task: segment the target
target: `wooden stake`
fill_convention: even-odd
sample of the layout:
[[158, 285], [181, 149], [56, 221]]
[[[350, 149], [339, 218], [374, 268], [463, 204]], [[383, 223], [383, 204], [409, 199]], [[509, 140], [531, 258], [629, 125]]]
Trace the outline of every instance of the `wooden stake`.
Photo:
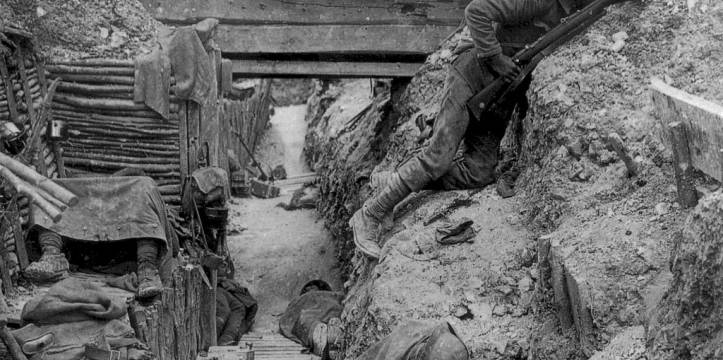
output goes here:
[[27, 360], [27, 357], [23, 353], [21, 348], [7, 327], [7, 314], [10, 313], [6, 303], [4, 294], [0, 293], [0, 337], [5, 344], [9, 352], [14, 360]]
[[693, 166], [690, 153], [686, 128], [682, 122], [670, 122], [668, 126], [671, 140], [675, 173], [678, 195], [678, 201], [682, 207], [687, 208], [696, 206], [698, 201], [697, 195], [693, 181]]
[[628, 173], [628, 177], [633, 177], [638, 174], [638, 170], [637, 165], [633, 159], [630, 156], [620, 136], [616, 133], [610, 133], [607, 137], [608, 142], [613, 149], [625, 164]]
[[4, 56], [0, 56], [0, 75], [5, 87], [6, 97], [8, 104], [9, 114], [11, 122], [18, 123], [18, 117], [17, 106], [13, 89], [13, 86], [9, 76]]

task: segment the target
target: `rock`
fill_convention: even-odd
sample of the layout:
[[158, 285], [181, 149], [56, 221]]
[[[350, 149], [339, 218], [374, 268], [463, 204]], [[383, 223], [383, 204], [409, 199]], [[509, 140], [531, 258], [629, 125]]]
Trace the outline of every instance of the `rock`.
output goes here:
[[513, 290], [510, 286], [506, 285], [501, 285], [503, 286], [499, 286], [495, 289], [501, 293], [506, 296], [511, 294], [513, 291]]
[[479, 303], [473, 303], [469, 305], [469, 309], [476, 319], [481, 321], [485, 321], [491, 317], [493, 313], [493, 309], [491, 305], [485, 302]]
[[495, 305], [492, 311], [492, 314], [496, 316], [501, 316], [499, 317], [506, 315], [509, 311], [507, 305], [503, 304], [498, 304], [496, 305]]
[[623, 41], [627, 40], [629, 38], [628, 34], [624, 31], [620, 31], [612, 35], [612, 38], [614, 42]]
[[39, 19], [47, 14], [47, 12], [43, 7], [39, 6], [36, 9], [36, 14]]
[[452, 315], [460, 319], [468, 319], [472, 317], [470, 310], [466, 305], [462, 304], [457, 304], [459, 305], [455, 305], [452, 311]]
[[670, 203], [662, 202], [657, 204], [656, 203], [655, 210], [656, 215], [661, 216], [668, 214], [670, 211], [671, 207]]
[[109, 34], [109, 29], [104, 27], [100, 27], [99, 30], [99, 36], [103, 39], [104, 39], [108, 38]]
[[523, 278], [519, 280], [518, 284], [518, 288], [521, 294], [522, 293], [532, 290], [534, 286], [533, 281], [529, 276], [524, 276]]
[[567, 149], [570, 154], [577, 158], [580, 158], [583, 154], [586, 149], [587, 151], [587, 144], [585, 144], [581, 138], [576, 138], [574, 141], [567, 146]]

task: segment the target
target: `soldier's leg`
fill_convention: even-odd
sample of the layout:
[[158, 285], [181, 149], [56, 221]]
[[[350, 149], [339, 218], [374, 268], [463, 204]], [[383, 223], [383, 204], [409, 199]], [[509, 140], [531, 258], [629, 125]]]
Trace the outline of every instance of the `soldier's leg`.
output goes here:
[[24, 271], [25, 277], [33, 281], [41, 282], [54, 281], [66, 276], [69, 269], [69, 264], [62, 251], [64, 244], [62, 237], [58, 234], [49, 230], [41, 230], [38, 236], [38, 240], [42, 250], [41, 258], [37, 261], [29, 265]]
[[425, 185], [446, 173], [450, 167], [457, 149], [466, 132], [469, 121], [469, 117], [465, 102], [472, 96], [472, 90], [456, 68], [451, 67], [445, 83], [445, 93], [440, 111], [435, 120], [434, 131], [429, 144], [420, 155], [416, 156], [405, 163], [392, 175], [378, 195], [366, 201], [362, 208], [352, 217], [350, 224], [354, 232], [354, 238], [355, 244], [360, 251], [371, 258], [378, 258], [380, 250], [377, 240], [380, 225], [384, 217], [393, 210], [395, 205], [400, 202], [413, 191], [421, 190]]
[[158, 269], [159, 259], [159, 242], [154, 239], [139, 239], [137, 242], [137, 261], [138, 269], [137, 273], [139, 282], [137, 297], [141, 299], [147, 299], [152, 298], [160, 294], [163, 289]]
[[451, 190], [475, 188], [483, 187], [495, 181], [495, 169], [498, 159], [499, 144], [501, 137], [493, 132], [476, 129], [481, 133], [470, 133], [465, 139], [465, 150], [462, 156], [455, 159], [447, 172], [436, 180], [428, 185], [426, 189], [438, 189]]

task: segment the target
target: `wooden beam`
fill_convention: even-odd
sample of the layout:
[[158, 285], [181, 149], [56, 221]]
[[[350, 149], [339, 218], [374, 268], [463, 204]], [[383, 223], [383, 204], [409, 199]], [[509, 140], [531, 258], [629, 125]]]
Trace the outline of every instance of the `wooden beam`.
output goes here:
[[665, 84], [661, 79], [653, 78], [651, 82], [652, 99], [656, 110], [657, 116], [663, 128], [667, 129], [669, 123], [679, 121], [685, 124], [691, 159], [694, 167], [723, 183], [723, 106], [693, 95]]
[[369, 0], [318, 0], [311, 2], [302, 0], [141, 0], [144, 4], [159, 21], [175, 25], [191, 24], [210, 17], [219, 19], [221, 23], [242, 25], [265, 24], [350, 24], [357, 25], [380, 24], [433, 24], [458, 25], [463, 17], [464, 9], [469, 0], [419, 0], [411, 1]]
[[233, 75], [243, 77], [312, 77], [316, 78], [335, 77], [361, 78], [378, 77], [413, 77], [416, 72], [422, 64], [420, 63], [366, 62], [292, 61], [258, 60], [233, 60]]
[[216, 39], [223, 53], [263, 54], [293, 54], [306, 53], [329, 54], [397, 54], [426, 55], [433, 52], [440, 42], [456, 30], [456, 26], [412, 25], [328, 25], [311, 26], [264, 25], [219, 25]]

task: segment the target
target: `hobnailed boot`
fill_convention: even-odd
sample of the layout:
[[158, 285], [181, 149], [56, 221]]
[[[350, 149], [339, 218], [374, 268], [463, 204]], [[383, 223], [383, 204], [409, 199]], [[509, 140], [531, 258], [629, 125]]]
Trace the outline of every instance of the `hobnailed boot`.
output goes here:
[[150, 299], [156, 297], [162, 292], [163, 288], [158, 270], [154, 266], [146, 265], [144, 266], [139, 266], [138, 273], [138, 280], [139, 282], [137, 296], [140, 299]]
[[39, 235], [39, 242], [42, 249], [42, 253], [41, 258], [37, 261], [32, 263], [25, 269], [24, 274], [26, 278], [34, 282], [40, 282], [38, 283], [57, 281], [67, 276], [69, 269], [69, 263], [66, 258], [62, 253], [63, 241], [61, 236], [55, 232], [44, 230]]
[[138, 285], [137, 298], [142, 299], [150, 299], [160, 294], [163, 290], [163, 286], [159, 274], [157, 265], [158, 259], [158, 245], [155, 239], [142, 239], [138, 240], [137, 249], [138, 274], [137, 275], [139, 284]]
[[349, 223], [352, 228], [356, 247], [365, 255], [373, 259], [378, 259], [381, 251], [381, 249], [377, 243], [377, 238], [379, 234], [379, 228], [386, 214], [391, 213], [396, 205], [409, 195], [411, 191], [398, 174], [394, 172], [388, 184], [379, 194], [365, 202], [361, 209], [356, 212], [352, 217]]
[[496, 186], [496, 190], [499, 196], [503, 198], [507, 198], [511, 197], [515, 195], [514, 187], [516, 179], [520, 172], [516, 170], [511, 170], [504, 173], [498, 178]]

